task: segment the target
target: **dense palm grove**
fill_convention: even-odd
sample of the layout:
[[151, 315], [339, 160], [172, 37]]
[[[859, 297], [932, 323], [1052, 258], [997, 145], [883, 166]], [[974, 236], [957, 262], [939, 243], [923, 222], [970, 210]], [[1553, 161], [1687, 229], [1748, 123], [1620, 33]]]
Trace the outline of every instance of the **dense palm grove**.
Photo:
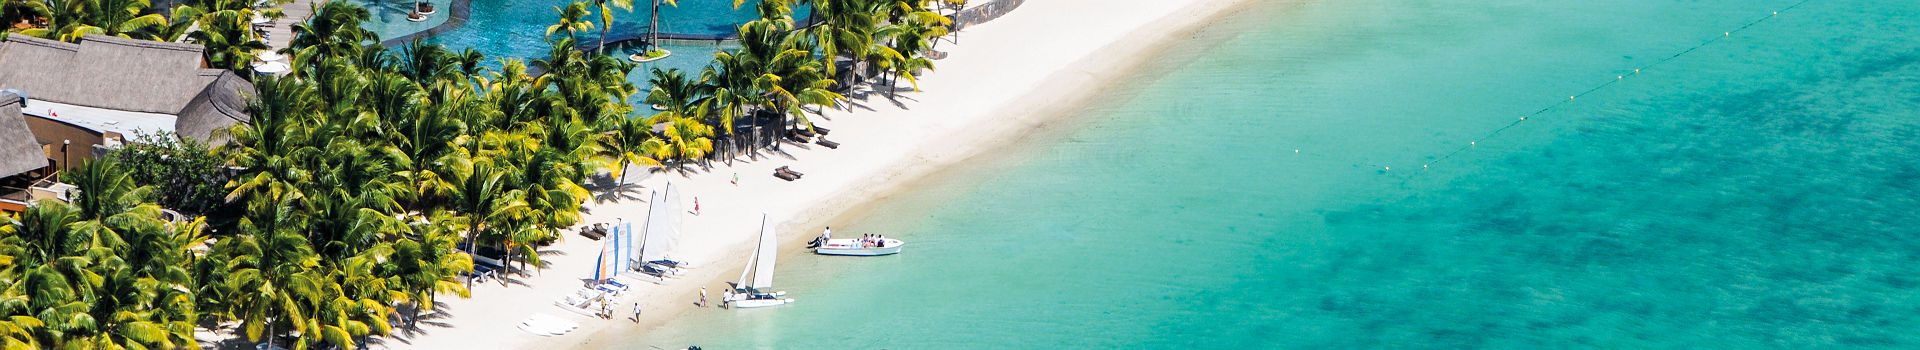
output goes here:
[[[533, 60], [499, 59], [417, 42], [389, 49], [361, 25], [370, 13], [342, 2], [326, 3], [296, 29], [289, 48], [293, 69], [284, 75], [252, 77], [258, 93], [246, 107], [252, 121], [219, 134], [228, 141], [204, 153], [213, 161], [190, 161], [198, 152], [131, 147], [62, 175], [80, 189], [71, 204], [45, 200], [0, 225], [0, 337], [7, 348], [178, 348], [195, 346], [194, 330], [234, 326], [248, 338], [295, 348], [346, 348], [416, 323], [442, 294], [469, 296], [464, 274], [474, 267], [466, 247], [495, 247], [506, 266], [538, 266], [540, 246], [561, 238], [561, 230], [579, 223], [589, 177], [604, 171], [689, 166], [779, 145], [783, 133], [812, 127], [808, 117], [845, 104], [841, 92], [864, 80], [891, 94], [898, 79], [914, 85], [915, 73], [932, 67], [923, 56], [948, 22], [923, 0], [768, 0], [755, 5], [761, 19], [739, 26], [740, 48], [722, 52], [702, 72], [650, 71], [654, 89], [642, 96], [626, 78], [636, 64], [579, 47], [580, 35], [594, 32], [586, 3], [557, 9], [558, 22], [549, 32], [549, 56]], [[244, 23], [253, 13], [241, 3], [210, 0], [173, 9], [174, 22], [145, 8], [142, 0], [6, 0], [0, 18], [34, 25], [16, 26], [12, 34], [74, 40], [86, 33], [202, 43], [213, 66], [244, 71], [260, 44]], [[818, 17], [812, 26], [800, 27], [790, 14], [794, 5], [811, 6]], [[182, 212], [205, 214], [193, 219], [170, 218], [156, 203], [183, 206]], [[202, 164], [194, 171], [158, 171], [155, 164]], [[229, 179], [216, 190], [180, 179]], [[640, 117], [630, 100], [666, 109]]]

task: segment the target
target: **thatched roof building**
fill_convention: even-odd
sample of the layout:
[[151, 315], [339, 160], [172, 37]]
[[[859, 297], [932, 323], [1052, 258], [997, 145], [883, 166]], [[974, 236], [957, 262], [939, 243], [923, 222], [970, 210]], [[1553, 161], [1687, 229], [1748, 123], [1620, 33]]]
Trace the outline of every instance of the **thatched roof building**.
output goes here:
[[24, 98], [11, 93], [0, 92], [0, 178], [8, 177], [47, 167], [48, 161], [34, 135], [29, 132], [25, 119], [21, 112]]
[[[88, 34], [77, 44], [13, 34], [0, 43], [0, 88], [22, 90], [34, 100], [97, 109], [163, 115], [176, 117], [169, 130], [141, 130], [153, 132], [176, 132], [180, 136], [207, 140], [211, 130], [249, 121], [243, 111], [244, 99], [255, 92], [250, 84], [227, 70], [204, 68], [201, 45], [160, 42]], [[131, 134], [130, 130], [107, 130], [110, 126], [69, 122], [101, 132]], [[61, 118], [30, 108], [27, 114], [56, 119]]]

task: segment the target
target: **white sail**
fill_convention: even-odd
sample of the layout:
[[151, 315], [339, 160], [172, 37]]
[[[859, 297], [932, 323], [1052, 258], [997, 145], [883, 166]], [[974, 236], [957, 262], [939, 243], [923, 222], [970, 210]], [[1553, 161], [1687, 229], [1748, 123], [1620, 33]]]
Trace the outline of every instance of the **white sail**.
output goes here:
[[777, 250], [776, 243], [776, 236], [772, 223], [763, 212], [763, 223], [759, 243], [756, 249], [753, 282], [752, 287], [756, 289], [771, 288], [774, 274]]
[[655, 195], [651, 204], [646, 226], [646, 235], [643, 240], [640, 251], [639, 261], [644, 263], [666, 259], [666, 255], [671, 252], [678, 233], [679, 220], [678, 191], [672, 184], [668, 183], [666, 190]]
[[[752, 275], [761, 251], [764, 247], [763, 245], [756, 244], [754, 253], [749, 256], [749, 260], [743, 270], [736, 285], [739, 288], [744, 288], [748, 287], [748, 277]], [[766, 220], [766, 214], [763, 213], [763, 227]], [[763, 228], [763, 236], [764, 234], [764, 226]]]
[[649, 207], [647, 221], [640, 226], [640, 231], [629, 231], [630, 235], [632, 235], [626, 243], [634, 253], [631, 257], [635, 265], [638, 265], [643, 254], [646, 236], [651, 236], [653, 231], [652, 227], [653, 217], [652, 213], [659, 204], [660, 192], [654, 191], [649, 193], [649, 197], [648, 201]]
[[671, 258], [670, 254], [676, 250], [682, 233], [683, 221], [686, 212], [683, 208], [683, 201], [678, 187], [669, 182], [662, 199], [670, 206], [670, 210], [666, 212], [669, 224], [666, 229], [666, 233], [657, 243], [660, 247], [659, 252], [661, 256], [646, 261], [666, 260]]

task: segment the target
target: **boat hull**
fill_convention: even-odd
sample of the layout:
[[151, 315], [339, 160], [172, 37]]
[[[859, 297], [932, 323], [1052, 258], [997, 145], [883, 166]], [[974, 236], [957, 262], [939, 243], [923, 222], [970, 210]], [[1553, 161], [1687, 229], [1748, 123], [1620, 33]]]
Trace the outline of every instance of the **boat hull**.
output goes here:
[[816, 254], [825, 255], [858, 256], [877, 256], [898, 254], [901, 250], [905, 243], [896, 239], [886, 239], [884, 245], [880, 247], [865, 247], [853, 239], [832, 239], [816, 248]]
[[732, 307], [737, 308], [760, 308], [778, 306], [789, 304], [796, 301], [792, 298], [778, 298], [776, 299], [760, 299], [740, 300], [732, 302]]

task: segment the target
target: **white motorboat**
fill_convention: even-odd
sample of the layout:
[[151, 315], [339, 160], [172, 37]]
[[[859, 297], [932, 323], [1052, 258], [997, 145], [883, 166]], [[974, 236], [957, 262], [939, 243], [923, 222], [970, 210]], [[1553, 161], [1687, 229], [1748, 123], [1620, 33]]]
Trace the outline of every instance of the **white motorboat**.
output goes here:
[[822, 255], [869, 256], [876, 256], [896, 254], [900, 252], [905, 243], [901, 240], [889, 238], [881, 239], [827, 239], [815, 248], [816, 253]]
[[767, 291], [771, 288], [777, 256], [777, 246], [774, 229], [766, 214], [763, 214], [763, 224], [759, 242], [755, 250], [735, 287], [739, 289], [723, 294], [722, 300], [734, 308], [754, 308], [778, 306], [795, 302], [794, 298], [784, 298], [785, 292], [779, 291]]

